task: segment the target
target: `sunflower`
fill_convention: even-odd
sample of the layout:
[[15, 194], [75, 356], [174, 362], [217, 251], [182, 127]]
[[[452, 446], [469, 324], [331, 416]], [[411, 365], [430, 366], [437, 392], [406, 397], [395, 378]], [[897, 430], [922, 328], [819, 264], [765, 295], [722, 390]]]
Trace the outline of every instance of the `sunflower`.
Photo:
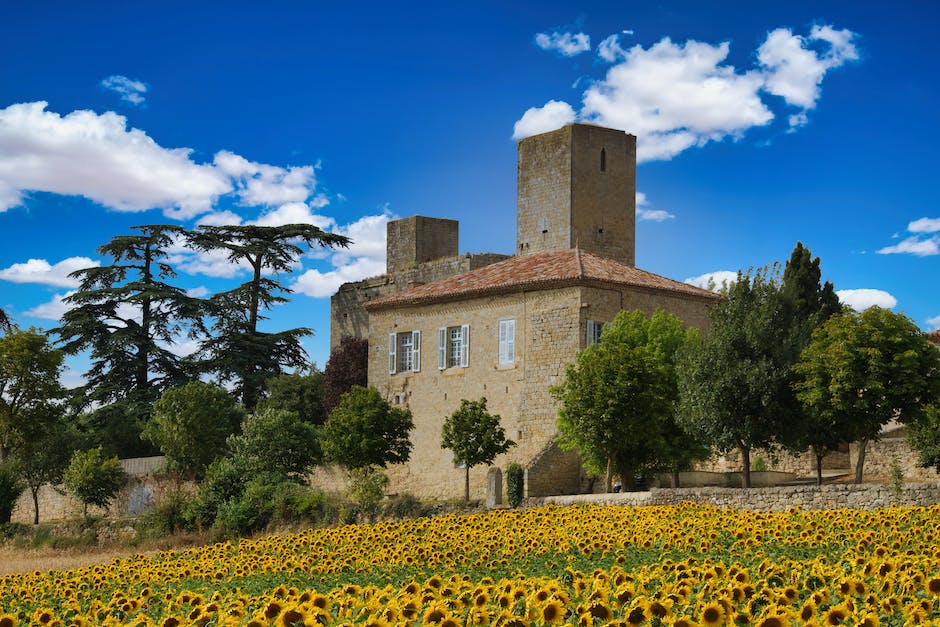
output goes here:
[[879, 627], [880, 623], [880, 620], [877, 612], [868, 612], [862, 619], [857, 622], [858, 627]]
[[559, 601], [552, 599], [541, 608], [540, 615], [542, 623], [547, 625], [554, 624], [563, 623], [565, 618], [565, 610], [563, 606]]
[[838, 605], [832, 607], [824, 613], [822, 623], [824, 625], [839, 625], [843, 623], [849, 615], [848, 611], [843, 605]]
[[725, 617], [725, 610], [719, 603], [713, 602], [706, 605], [702, 610], [700, 614], [700, 618], [701, 624], [710, 627], [715, 627], [723, 624]]
[[692, 620], [687, 618], [679, 618], [673, 622], [673, 627], [699, 627], [699, 624]]
[[940, 596], [940, 577], [932, 577], [927, 581], [926, 585], [926, 589], [929, 594], [935, 596]]
[[592, 617], [606, 622], [611, 620], [613, 617], [613, 613], [610, 607], [606, 604], [598, 600], [591, 604], [587, 612]]

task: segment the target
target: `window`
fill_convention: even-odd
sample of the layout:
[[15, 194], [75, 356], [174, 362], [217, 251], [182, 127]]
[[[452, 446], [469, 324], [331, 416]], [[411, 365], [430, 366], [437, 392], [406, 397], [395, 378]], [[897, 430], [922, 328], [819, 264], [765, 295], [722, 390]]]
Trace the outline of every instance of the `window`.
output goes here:
[[603, 323], [592, 320], [587, 320], [586, 346], [597, 344], [600, 340], [603, 329]]
[[469, 355], [469, 325], [449, 327], [442, 327], [438, 329], [438, 369], [444, 369], [454, 367], [468, 367]]
[[500, 320], [498, 333], [499, 355], [499, 364], [501, 366], [514, 364], [515, 356], [514, 346], [515, 342], [515, 319], [508, 320]]
[[420, 356], [421, 332], [417, 330], [403, 333], [390, 333], [388, 337], [388, 365], [390, 374], [420, 371]]

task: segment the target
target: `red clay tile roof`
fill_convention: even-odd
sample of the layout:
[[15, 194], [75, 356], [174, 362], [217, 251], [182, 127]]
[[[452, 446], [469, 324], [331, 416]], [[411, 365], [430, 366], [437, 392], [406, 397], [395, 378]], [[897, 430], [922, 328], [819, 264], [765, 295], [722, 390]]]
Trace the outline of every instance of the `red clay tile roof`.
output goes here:
[[628, 286], [679, 293], [704, 299], [718, 299], [717, 294], [651, 273], [578, 249], [556, 251], [517, 256], [474, 270], [369, 301], [364, 305], [368, 311], [400, 306], [410, 306], [436, 302], [457, 300], [495, 294], [593, 284]]

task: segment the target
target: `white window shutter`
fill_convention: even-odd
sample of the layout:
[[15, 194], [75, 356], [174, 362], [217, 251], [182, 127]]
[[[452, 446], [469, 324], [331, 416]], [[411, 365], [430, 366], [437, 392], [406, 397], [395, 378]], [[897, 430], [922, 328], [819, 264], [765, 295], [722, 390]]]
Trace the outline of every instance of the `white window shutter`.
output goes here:
[[446, 368], [447, 361], [446, 357], [447, 353], [447, 330], [445, 326], [438, 329], [438, 368], [442, 370]]
[[506, 363], [510, 364], [514, 363], [515, 357], [514, 345], [515, 339], [515, 320], [509, 320], [505, 322], [507, 327], [506, 339], [507, 349], [506, 348], [507, 358]]
[[417, 330], [412, 331], [412, 345], [413, 357], [412, 361], [413, 367], [413, 371], [416, 372], [420, 371], [420, 359], [421, 337], [421, 331]]
[[388, 365], [390, 374], [394, 374], [396, 371], [396, 360], [397, 338], [395, 333], [389, 333], [388, 338]]
[[469, 325], [462, 325], [461, 330], [461, 367], [468, 367], [469, 363]]
[[502, 319], [499, 323], [498, 338], [499, 354], [498, 359], [500, 364], [505, 364], [508, 360], [508, 321]]

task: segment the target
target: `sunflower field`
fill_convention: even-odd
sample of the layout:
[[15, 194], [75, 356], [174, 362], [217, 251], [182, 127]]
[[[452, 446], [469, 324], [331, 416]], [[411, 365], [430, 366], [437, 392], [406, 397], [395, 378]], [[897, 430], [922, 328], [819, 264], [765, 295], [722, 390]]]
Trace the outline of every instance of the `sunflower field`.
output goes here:
[[407, 625], [523, 627], [549, 625], [763, 625], [940, 625], [940, 507], [759, 513], [690, 505], [636, 508], [601, 506], [548, 507], [320, 529], [128, 558], [80, 569], [0, 577], [0, 627], [19, 625], [216, 625], [403, 626]]

